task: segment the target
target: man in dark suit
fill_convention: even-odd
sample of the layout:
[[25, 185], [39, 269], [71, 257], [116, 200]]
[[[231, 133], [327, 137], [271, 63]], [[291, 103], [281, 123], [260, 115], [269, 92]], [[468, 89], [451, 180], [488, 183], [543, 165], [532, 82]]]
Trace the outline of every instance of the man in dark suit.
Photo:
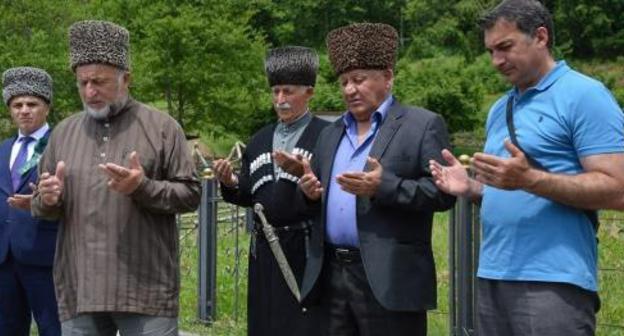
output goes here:
[[37, 164], [49, 136], [50, 128], [46, 122], [52, 98], [52, 79], [45, 71], [35, 68], [21, 67], [7, 70], [3, 75], [3, 98], [10, 111], [11, 117], [18, 130], [18, 134], [0, 143], [0, 317], [0, 335], [25, 336], [30, 335], [31, 315], [35, 318], [40, 336], [61, 335], [52, 277], [52, 264], [54, 255], [58, 223], [31, 218], [30, 205], [31, 183], [37, 183]]
[[327, 332], [331, 336], [350, 335], [426, 335], [426, 311], [436, 307], [436, 276], [431, 244], [432, 221], [434, 212], [449, 209], [454, 203], [453, 197], [443, 193], [436, 187], [428, 168], [428, 159], [440, 157], [440, 150], [450, 146], [444, 122], [440, 116], [424, 109], [402, 106], [391, 94], [398, 36], [395, 29], [389, 25], [364, 23], [339, 28], [328, 33], [327, 44], [330, 60], [337, 75], [348, 111], [320, 134], [311, 167], [304, 159], [304, 173], [299, 183], [308, 204], [320, 208], [316, 226], [312, 232], [310, 253], [302, 286], [302, 296], [309, 301], [319, 293], [321, 309], [326, 312]]

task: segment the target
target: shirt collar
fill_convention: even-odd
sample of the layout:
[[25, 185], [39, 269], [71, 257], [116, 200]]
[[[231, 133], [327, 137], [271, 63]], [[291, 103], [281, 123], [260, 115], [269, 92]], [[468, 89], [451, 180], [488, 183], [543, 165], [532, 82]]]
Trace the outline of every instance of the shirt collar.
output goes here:
[[290, 123], [285, 123], [281, 121], [278, 122], [277, 129], [278, 132], [288, 133], [293, 132], [305, 126], [310, 121], [312, 117], [310, 112], [306, 111], [304, 114], [294, 121]]
[[[385, 119], [387, 115], [390, 108], [394, 101], [394, 98], [390, 93], [386, 98], [372, 115], [373, 121], [380, 125]], [[343, 122], [347, 128], [356, 122], [356, 121], [351, 112], [349, 110], [343, 114]]]
[[[44, 125], [34, 132], [29, 135], [29, 137], [31, 137], [36, 141], [41, 140], [39, 139], [43, 138], [50, 128], [47, 122]], [[18, 136], [17, 141], [19, 141], [23, 138], [27, 136], [21, 133], [21, 131], [18, 131]]]
[[[526, 90], [525, 92], [532, 91], [544, 91], [547, 89], [566, 73], [571, 69], [567, 64], [565, 60], [563, 60], [556, 62], [556, 65], [544, 76], [540, 80], [536, 85]], [[513, 87], [511, 94], [517, 98], [519, 96], [519, 92], [517, 87]]]

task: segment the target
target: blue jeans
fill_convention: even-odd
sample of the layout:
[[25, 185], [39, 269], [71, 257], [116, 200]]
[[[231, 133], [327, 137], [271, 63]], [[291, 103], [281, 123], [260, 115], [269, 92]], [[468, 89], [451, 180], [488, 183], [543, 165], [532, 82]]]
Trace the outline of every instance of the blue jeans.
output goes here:
[[84, 313], [61, 323], [62, 331], [62, 336], [115, 336], [119, 330], [121, 336], [178, 336], [177, 318], [152, 316], [132, 313], [114, 312], [97, 312], [95, 313]]

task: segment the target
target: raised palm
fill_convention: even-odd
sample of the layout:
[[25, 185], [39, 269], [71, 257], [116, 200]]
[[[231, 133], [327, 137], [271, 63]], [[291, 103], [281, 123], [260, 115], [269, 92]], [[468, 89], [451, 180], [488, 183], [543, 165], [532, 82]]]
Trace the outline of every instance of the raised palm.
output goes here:
[[457, 196], [467, 196], [470, 191], [470, 178], [466, 169], [454, 155], [449, 150], [443, 149], [442, 154], [443, 158], [445, 159], [448, 165], [444, 166], [440, 163], [434, 160], [429, 161], [431, 173], [438, 188], [447, 193]]

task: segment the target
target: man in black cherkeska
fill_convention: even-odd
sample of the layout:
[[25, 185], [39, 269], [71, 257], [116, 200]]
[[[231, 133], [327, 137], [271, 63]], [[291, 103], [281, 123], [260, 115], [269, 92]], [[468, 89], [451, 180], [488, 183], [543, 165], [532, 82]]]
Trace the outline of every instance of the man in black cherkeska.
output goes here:
[[[215, 176], [219, 180], [223, 197], [226, 201], [244, 206], [251, 206], [256, 203], [262, 204], [267, 219], [276, 230], [280, 244], [297, 281], [300, 285], [306, 260], [306, 239], [309, 217], [292, 205], [299, 177], [280, 168], [279, 164], [285, 156], [297, 156], [311, 159], [318, 134], [328, 123], [311, 115], [307, 104], [313, 96], [319, 57], [312, 49], [301, 47], [284, 47], [271, 50], [265, 61], [265, 68], [272, 94], [274, 107], [278, 117], [278, 122], [264, 127], [251, 138], [243, 155], [240, 174], [234, 175], [230, 161], [217, 159], [214, 164]], [[314, 311], [300, 307], [299, 302], [291, 292], [262, 231], [260, 220], [256, 215], [249, 262], [248, 309], [248, 335], [319, 335], [319, 324]]]

